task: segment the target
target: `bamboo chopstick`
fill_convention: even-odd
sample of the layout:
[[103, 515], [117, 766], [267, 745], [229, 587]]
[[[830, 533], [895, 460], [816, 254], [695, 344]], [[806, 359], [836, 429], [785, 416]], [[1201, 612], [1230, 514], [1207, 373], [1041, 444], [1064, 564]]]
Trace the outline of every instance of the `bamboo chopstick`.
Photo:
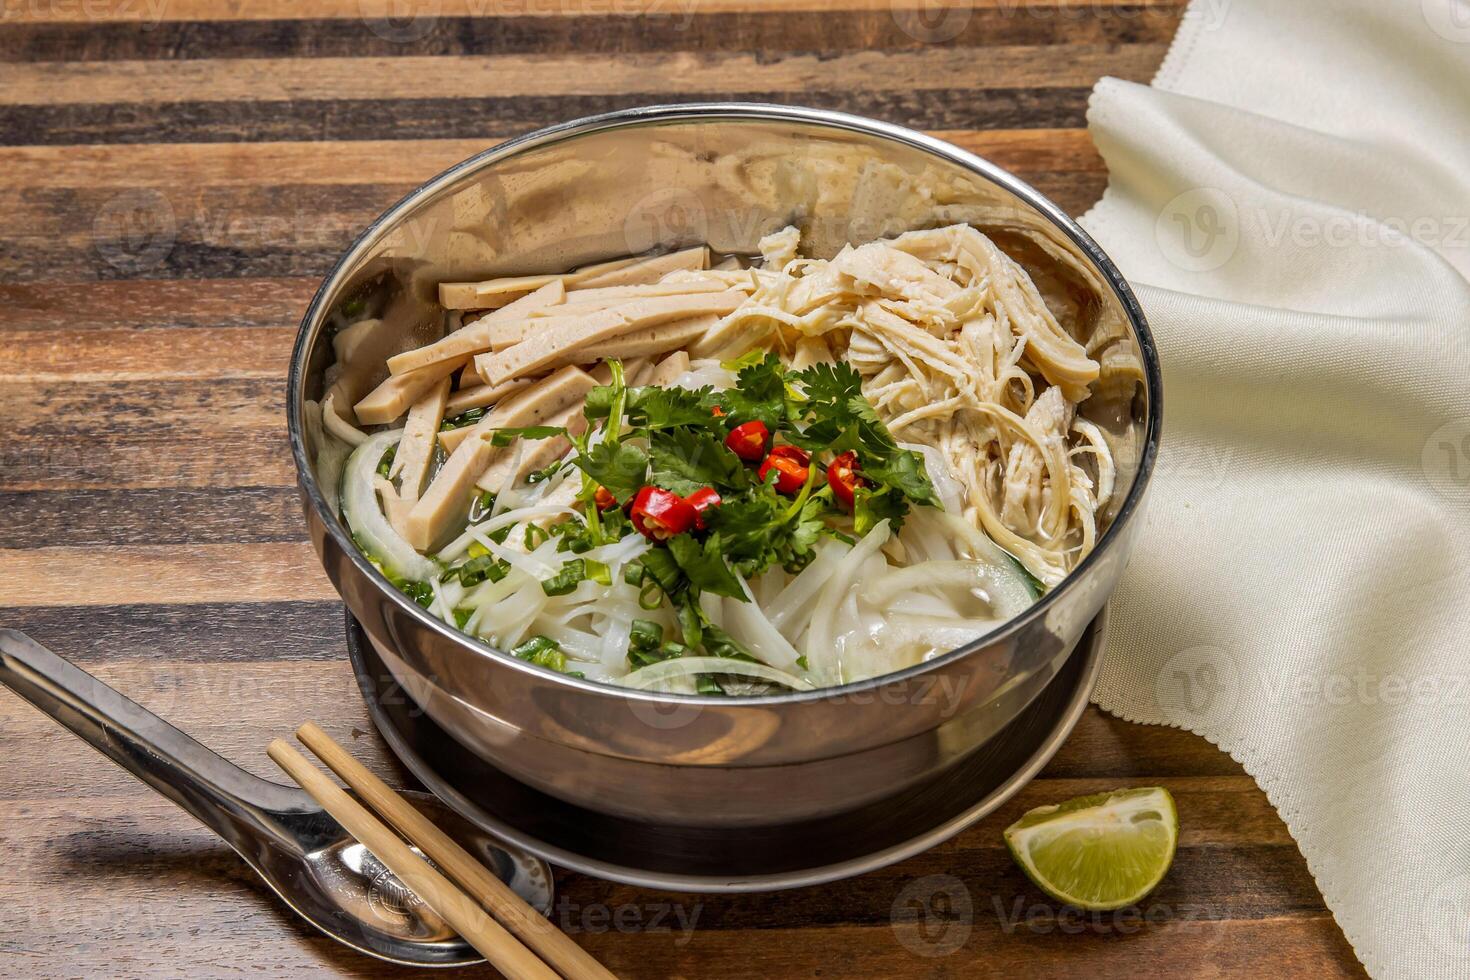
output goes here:
[[438, 914], [499, 971], [512, 980], [557, 980], [557, 975], [532, 952], [481, 909], [479, 905], [408, 848], [392, 829], [383, 824], [314, 766], [306, 757], [280, 738], [268, 746], [268, 755], [334, 818], [390, 870], [401, 882]]
[[295, 731], [298, 739], [403, 836], [420, 848], [450, 878], [493, 914], [506, 928], [570, 980], [616, 980], [616, 976], [528, 904], [524, 900], [409, 803], [368, 770], [313, 722], [306, 722]]

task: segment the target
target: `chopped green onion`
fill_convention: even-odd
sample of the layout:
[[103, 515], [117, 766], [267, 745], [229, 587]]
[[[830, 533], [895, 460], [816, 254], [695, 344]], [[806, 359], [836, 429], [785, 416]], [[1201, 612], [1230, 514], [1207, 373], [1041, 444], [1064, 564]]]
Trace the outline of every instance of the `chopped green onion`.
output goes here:
[[546, 481], [556, 474], [561, 468], [562, 462], [558, 459], [550, 465], [542, 469], [529, 474], [526, 478], [527, 485], [534, 485]]
[[649, 620], [634, 619], [630, 628], [630, 649], [649, 650], [657, 648], [663, 641], [663, 628], [657, 623]]
[[487, 409], [483, 407], [472, 408], [457, 416], [445, 420], [441, 423], [440, 431], [449, 431], [470, 426], [479, 422], [487, 414]]
[[560, 596], [569, 594], [575, 590], [580, 582], [586, 578], [585, 564], [583, 559], [577, 558], [564, 563], [561, 569], [555, 575], [541, 583], [544, 593], [548, 596]]
[[475, 609], [460, 607], [456, 607], [453, 611], [454, 620], [457, 628], [464, 629], [467, 623], [474, 613]]
[[487, 554], [481, 554], [446, 572], [440, 581], [447, 581], [457, 577], [460, 584], [468, 588], [479, 584], [487, 580], [494, 582], [500, 581], [509, 573], [510, 565]]
[[639, 594], [639, 606], [646, 610], [654, 610], [659, 608], [662, 604], [664, 594], [657, 583], [651, 580], [645, 582]]
[[396, 445], [394, 446], [389, 446], [385, 451], [376, 469], [378, 475], [386, 478], [389, 476], [396, 454]]
[[411, 581], [405, 581], [399, 585], [400, 590], [415, 602], [424, 608], [428, 608], [433, 603], [434, 593], [432, 588], [427, 582]]
[[511, 650], [510, 654], [520, 659], [561, 672], [565, 672], [566, 662], [565, 655], [555, 641], [543, 635], [537, 635], [525, 641]]
[[591, 559], [584, 559], [586, 577], [600, 585], [611, 586], [612, 582], [611, 570], [605, 563]]
[[645, 579], [645, 569], [641, 562], [633, 561], [625, 565], [623, 576], [625, 582], [630, 585], [635, 586], [641, 586]]
[[533, 550], [540, 544], [549, 539], [550, 535], [546, 528], [541, 525], [533, 523], [527, 523], [524, 535], [525, 546], [528, 551]]
[[727, 693], [712, 674], [698, 674], [696, 678], [696, 693], [702, 695], [722, 696]]

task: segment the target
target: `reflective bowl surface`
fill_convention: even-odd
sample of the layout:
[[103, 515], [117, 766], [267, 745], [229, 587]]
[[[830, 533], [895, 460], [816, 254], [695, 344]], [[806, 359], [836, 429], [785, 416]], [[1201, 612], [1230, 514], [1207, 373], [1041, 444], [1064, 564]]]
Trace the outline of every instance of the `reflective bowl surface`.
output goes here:
[[[1159, 439], [1160, 382], [1153, 342], [1128, 285], [1095, 243], [1057, 207], [1009, 173], [954, 146], [896, 126], [828, 111], [752, 104], [706, 104], [631, 110], [551, 127], [490, 149], [428, 181], [376, 220], [328, 274], [304, 317], [290, 367], [287, 422], [311, 537], [329, 577], [409, 697], [458, 740], [502, 771], [537, 789], [596, 812], [696, 826], [773, 826], [851, 811], [931, 779], [966, 758], [1020, 713], [1056, 673], [1111, 593], [1125, 565]], [[689, 697], [641, 692], [570, 678], [493, 651], [433, 617], [392, 587], [358, 552], [328, 499], [304, 412], [323, 392], [323, 374], [336, 358], [330, 334], [349, 321], [371, 316], [385, 321], [386, 345], [356, 350], [340, 368], [360, 396], [384, 377], [384, 356], [441, 337], [447, 317], [436, 301], [438, 282], [567, 269], [578, 264], [707, 242], [718, 252], [752, 254], [760, 236], [795, 222], [810, 253], [828, 257], [844, 244], [963, 221], [989, 234], [1027, 268], [1061, 316], [1111, 356], [1113, 366], [1083, 410], [1107, 432], [1118, 463], [1118, 483], [1098, 545], [1069, 577], [1024, 614], [969, 646], [892, 675], [815, 692], [750, 698]]]

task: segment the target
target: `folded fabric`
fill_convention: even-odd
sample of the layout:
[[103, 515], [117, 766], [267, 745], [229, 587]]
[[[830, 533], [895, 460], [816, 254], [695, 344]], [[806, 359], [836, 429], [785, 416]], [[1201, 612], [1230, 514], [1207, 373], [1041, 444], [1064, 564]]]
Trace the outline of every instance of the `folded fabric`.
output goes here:
[[1082, 221], [1133, 282], [1158, 342], [1164, 370], [1164, 445], [1132, 565], [1116, 598], [1098, 704], [1124, 718], [1189, 728], [1224, 748], [1256, 778], [1291, 829], [1332, 911], [1370, 974], [1387, 978], [1470, 977], [1470, 402], [1470, 4], [1457, 0], [1195, 0], [1151, 88], [1106, 78], [1093, 93], [1088, 124], [1111, 174], [1107, 194]]

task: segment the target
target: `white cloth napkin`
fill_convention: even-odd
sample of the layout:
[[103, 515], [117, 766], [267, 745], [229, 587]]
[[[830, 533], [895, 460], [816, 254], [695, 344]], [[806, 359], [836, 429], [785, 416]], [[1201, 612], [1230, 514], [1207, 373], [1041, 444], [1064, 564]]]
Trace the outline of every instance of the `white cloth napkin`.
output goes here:
[[1131, 567], [1116, 598], [1098, 704], [1127, 719], [1185, 727], [1216, 743], [1245, 765], [1286, 821], [1331, 908], [1370, 974], [1385, 978], [1470, 977], [1470, 393], [1470, 38], [1470, 2], [1464, 0], [1195, 0], [1151, 88], [1106, 78], [1091, 97], [1090, 130], [1111, 172], [1108, 192], [1083, 221], [1134, 284], [1157, 339], [1164, 368], [1163, 450]]

